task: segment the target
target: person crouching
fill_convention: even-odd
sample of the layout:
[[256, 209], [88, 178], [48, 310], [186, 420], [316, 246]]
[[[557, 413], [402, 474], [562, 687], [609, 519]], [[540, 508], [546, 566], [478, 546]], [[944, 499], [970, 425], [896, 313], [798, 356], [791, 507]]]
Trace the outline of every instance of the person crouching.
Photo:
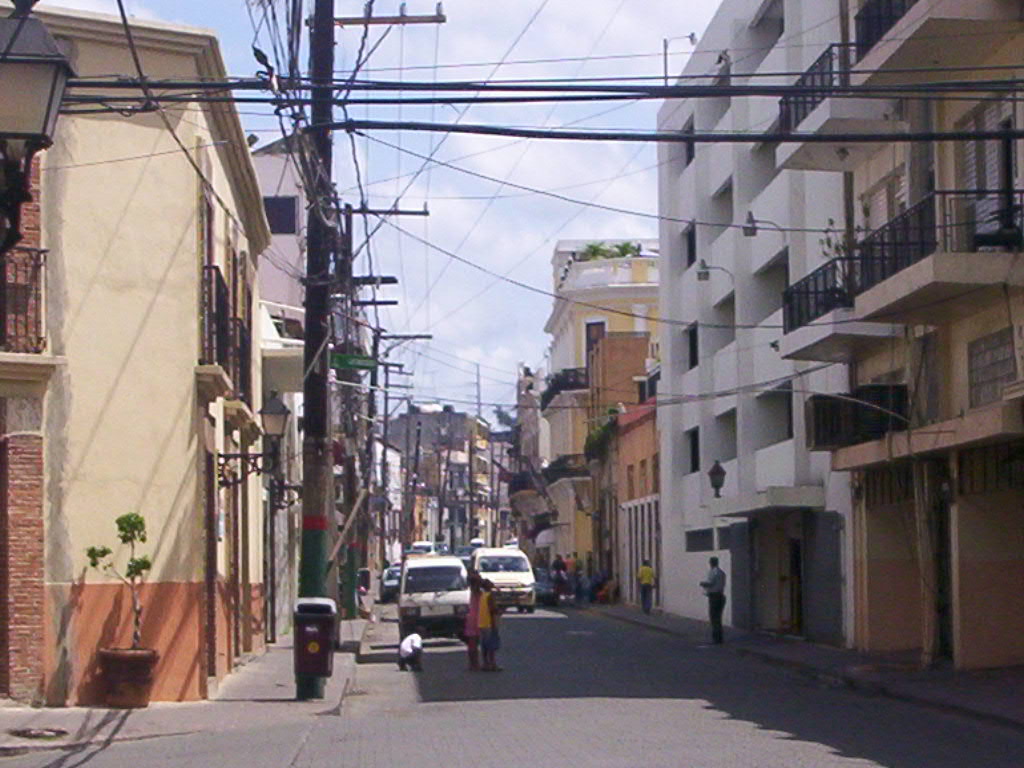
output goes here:
[[398, 666], [401, 671], [406, 671], [407, 668], [417, 672], [422, 670], [421, 660], [423, 652], [422, 645], [422, 637], [417, 633], [411, 633], [404, 638], [399, 645], [398, 658]]

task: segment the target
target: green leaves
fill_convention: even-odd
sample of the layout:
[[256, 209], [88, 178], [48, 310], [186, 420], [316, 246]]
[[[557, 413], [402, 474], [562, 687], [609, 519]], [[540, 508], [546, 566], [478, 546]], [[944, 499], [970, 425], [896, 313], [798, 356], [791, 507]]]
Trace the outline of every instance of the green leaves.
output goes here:
[[115, 524], [118, 530], [118, 536], [121, 542], [127, 544], [146, 542], [147, 537], [144, 517], [137, 513], [128, 513], [117, 518]]
[[142, 556], [129, 559], [126, 570], [126, 577], [129, 579], [135, 579], [140, 577], [152, 568], [152, 562], [148, 555]]
[[98, 547], [90, 547], [86, 550], [86, 554], [92, 568], [98, 569], [102, 560], [103, 560], [112, 554], [111, 548], [104, 546]]

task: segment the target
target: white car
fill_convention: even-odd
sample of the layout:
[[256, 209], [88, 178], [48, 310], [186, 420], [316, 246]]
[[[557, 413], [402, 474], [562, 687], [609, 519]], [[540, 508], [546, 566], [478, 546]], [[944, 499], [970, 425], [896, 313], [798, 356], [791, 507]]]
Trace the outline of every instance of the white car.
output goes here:
[[495, 586], [496, 604], [501, 607], [516, 607], [521, 612], [533, 612], [536, 602], [534, 586], [535, 582], [534, 573], [528, 558], [521, 550], [507, 547], [499, 548], [479, 548], [473, 552], [473, 568], [484, 578], [492, 582]]
[[435, 545], [429, 541], [417, 541], [412, 543], [410, 550], [411, 553], [420, 554], [435, 554]]
[[402, 638], [416, 631], [423, 637], [461, 638], [463, 634], [465, 617], [468, 612], [470, 599], [466, 568], [457, 556], [422, 556], [407, 558], [403, 569], [398, 600], [400, 633]]

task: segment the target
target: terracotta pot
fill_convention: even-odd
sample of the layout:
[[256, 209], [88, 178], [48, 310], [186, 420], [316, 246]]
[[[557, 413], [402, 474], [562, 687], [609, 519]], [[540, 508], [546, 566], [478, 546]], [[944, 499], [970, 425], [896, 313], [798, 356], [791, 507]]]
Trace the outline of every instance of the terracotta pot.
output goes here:
[[100, 649], [98, 653], [100, 666], [106, 689], [106, 705], [116, 708], [143, 708], [148, 706], [153, 679], [153, 670], [159, 658], [157, 651], [150, 649]]

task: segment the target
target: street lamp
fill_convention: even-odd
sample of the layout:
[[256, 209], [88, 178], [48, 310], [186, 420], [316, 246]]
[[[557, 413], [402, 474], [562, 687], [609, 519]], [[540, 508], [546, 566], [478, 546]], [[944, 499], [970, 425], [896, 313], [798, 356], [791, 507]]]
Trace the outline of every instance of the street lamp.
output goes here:
[[[276, 468], [276, 458], [278, 443], [285, 433], [290, 411], [276, 392], [272, 392], [270, 399], [265, 402], [259, 413], [264, 435], [268, 444], [263, 454], [237, 453], [220, 453], [218, 458], [220, 485], [224, 487], [241, 484], [250, 473], [262, 474]], [[239, 461], [239, 471], [235, 475], [231, 470], [231, 461]]]
[[697, 272], [697, 280], [703, 282], [710, 281], [710, 270], [718, 270], [727, 273], [735, 286], [735, 276], [732, 271], [723, 267], [715, 265], [710, 265], [703, 259], [698, 261]]
[[22, 1], [12, 16], [0, 20], [0, 256], [11, 248], [21, 239], [20, 212], [22, 204], [30, 200], [30, 171], [34, 153], [52, 145], [57, 120], [67, 80], [74, 74], [69, 62], [41, 21], [28, 15], [29, 7]]
[[726, 471], [717, 458], [708, 472], [708, 476], [713, 490], [715, 498], [721, 498], [721, 491], [724, 485], [726, 475]]
[[748, 210], [747, 216], [742, 226], [742, 232], [745, 237], [754, 237], [758, 235], [760, 225], [768, 225], [777, 230], [785, 236], [786, 230], [780, 225], [772, 221], [764, 219], [759, 219], [754, 216], [753, 212]]

